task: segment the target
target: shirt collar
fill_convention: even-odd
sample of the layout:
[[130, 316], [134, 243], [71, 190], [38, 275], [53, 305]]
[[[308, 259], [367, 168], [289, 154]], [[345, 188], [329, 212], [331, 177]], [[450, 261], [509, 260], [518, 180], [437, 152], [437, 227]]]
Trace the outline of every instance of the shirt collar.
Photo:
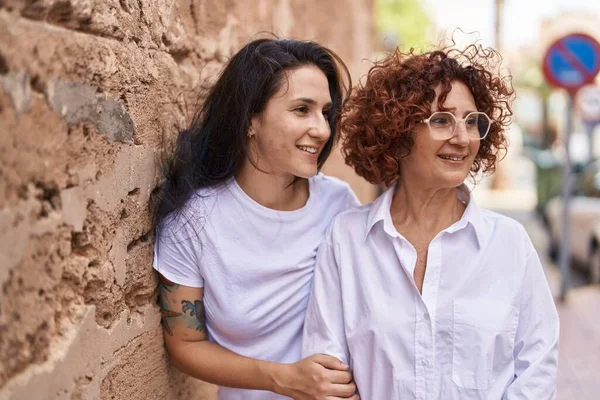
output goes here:
[[477, 205], [467, 186], [462, 184], [457, 187], [457, 196], [461, 201], [467, 205], [467, 206], [463, 215], [459, 221], [446, 229], [447, 232], [452, 233], [469, 226], [473, 229], [478, 244], [481, 249], [489, 233], [489, 229], [483, 218], [481, 210]]
[[386, 233], [391, 236], [400, 236], [393, 225], [391, 218], [390, 209], [392, 200], [397, 186], [397, 182], [391, 186], [372, 203], [368, 214], [367, 223], [367, 227], [365, 235], [365, 241], [374, 225], [380, 221], [383, 221], [383, 228]]
[[[453, 233], [468, 226], [472, 227], [479, 247], [482, 246], [489, 233], [489, 229], [483, 218], [481, 211], [471, 195], [469, 190], [465, 184], [461, 184], [457, 189], [457, 197], [467, 205], [467, 207], [460, 220], [445, 230], [450, 233]], [[391, 217], [390, 209], [393, 196], [396, 190], [397, 184], [394, 184], [389, 188], [373, 202], [368, 214], [367, 223], [367, 227], [365, 235], [365, 240], [375, 224], [382, 220], [384, 232], [393, 237], [400, 236], [393, 224]]]

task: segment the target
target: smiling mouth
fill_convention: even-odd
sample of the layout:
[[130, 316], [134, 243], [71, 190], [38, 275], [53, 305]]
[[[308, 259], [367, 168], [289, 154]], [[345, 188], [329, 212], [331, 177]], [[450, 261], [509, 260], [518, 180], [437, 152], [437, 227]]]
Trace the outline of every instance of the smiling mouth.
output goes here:
[[311, 147], [305, 146], [295, 146], [300, 150], [310, 154], [317, 154], [318, 152], [318, 148]]
[[453, 156], [443, 155], [439, 155], [437, 156], [445, 160], [457, 162], [465, 160], [467, 156]]

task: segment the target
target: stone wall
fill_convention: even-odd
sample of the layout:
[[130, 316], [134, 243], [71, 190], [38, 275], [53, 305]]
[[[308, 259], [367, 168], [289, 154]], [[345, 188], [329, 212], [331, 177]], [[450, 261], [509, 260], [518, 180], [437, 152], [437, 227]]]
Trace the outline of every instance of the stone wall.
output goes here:
[[[170, 367], [163, 345], [156, 298], [156, 279], [151, 268], [152, 240], [147, 202], [159, 179], [155, 154], [164, 133], [172, 138], [186, 123], [200, 100], [195, 90], [217, 73], [227, 58], [258, 31], [272, 31], [278, 35], [317, 40], [335, 49], [349, 64], [355, 79], [365, 70], [361, 59], [371, 57], [372, 33], [372, 0], [247, 0], [0, 0], [0, 287], [0, 399], [213, 399], [215, 387], [186, 377]], [[373, 188], [356, 178], [337, 155], [327, 166], [327, 171], [351, 181], [363, 201], [373, 196]]]

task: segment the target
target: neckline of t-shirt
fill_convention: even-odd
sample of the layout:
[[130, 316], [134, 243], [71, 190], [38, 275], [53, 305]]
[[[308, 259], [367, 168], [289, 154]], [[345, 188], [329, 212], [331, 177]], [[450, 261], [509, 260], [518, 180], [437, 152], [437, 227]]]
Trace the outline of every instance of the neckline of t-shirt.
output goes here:
[[304, 206], [298, 209], [290, 211], [284, 211], [276, 210], [266, 207], [252, 199], [238, 184], [234, 177], [231, 178], [230, 184], [233, 194], [251, 210], [256, 212], [264, 216], [279, 219], [277, 220], [285, 219], [289, 220], [301, 217], [308, 213], [316, 200], [317, 194], [317, 186], [315, 180], [316, 176], [308, 178], [309, 186], [309, 196]]

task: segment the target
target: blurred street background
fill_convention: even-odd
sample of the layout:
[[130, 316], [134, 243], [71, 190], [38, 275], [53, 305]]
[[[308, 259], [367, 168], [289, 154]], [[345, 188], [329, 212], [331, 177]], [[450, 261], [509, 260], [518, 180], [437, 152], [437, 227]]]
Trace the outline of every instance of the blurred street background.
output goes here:
[[[502, 67], [509, 70], [517, 93], [513, 107], [514, 119], [508, 134], [510, 142], [509, 151], [493, 177], [479, 179], [474, 186], [473, 194], [479, 206], [503, 213], [521, 222], [527, 229], [543, 263], [561, 317], [561, 336], [558, 399], [596, 400], [600, 398], [600, 271], [600, 166], [600, 131], [598, 127], [600, 102], [597, 86], [598, 78], [592, 84], [592, 115], [585, 115], [577, 99], [571, 109], [573, 118], [567, 157], [565, 148], [569, 99], [567, 91], [550, 85], [543, 71], [544, 56], [555, 41], [568, 34], [583, 33], [600, 42], [600, 2], [583, 0], [555, 0], [550, 2], [539, 0], [379, 0], [375, 12], [382, 50], [391, 49], [398, 45], [403, 49], [426, 49], [428, 44], [452, 37], [460, 47], [476, 41], [496, 48], [503, 57]], [[572, 173], [569, 208], [569, 230], [566, 238], [562, 229], [562, 189], [564, 164], [570, 158]], [[568, 241], [569, 275], [565, 285], [559, 268], [561, 253]]]

